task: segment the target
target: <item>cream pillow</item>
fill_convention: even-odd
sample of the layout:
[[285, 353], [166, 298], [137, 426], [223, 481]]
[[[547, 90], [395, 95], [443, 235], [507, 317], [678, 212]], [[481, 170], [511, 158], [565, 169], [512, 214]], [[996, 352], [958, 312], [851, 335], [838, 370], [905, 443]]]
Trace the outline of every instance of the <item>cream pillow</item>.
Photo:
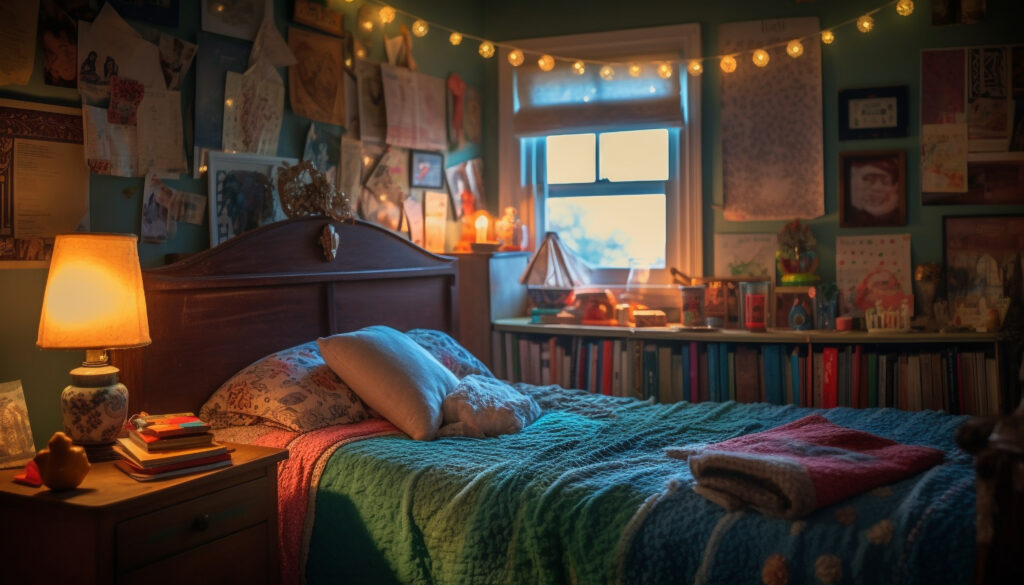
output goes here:
[[442, 403], [445, 397], [458, 383], [458, 379], [425, 350], [403, 333], [386, 326], [371, 326], [358, 331], [318, 339], [321, 354], [329, 367], [369, 406], [415, 440], [434, 440], [442, 421]]
[[533, 398], [521, 393], [505, 382], [490, 376], [473, 374], [465, 377], [459, 383], [445, 398], [442, 405], [443, 419], [444, 426], [440, 429], [439, 436], [495, 437], [502, 434], [518, 433], [537, 419], [541, 413], [541, 409]]

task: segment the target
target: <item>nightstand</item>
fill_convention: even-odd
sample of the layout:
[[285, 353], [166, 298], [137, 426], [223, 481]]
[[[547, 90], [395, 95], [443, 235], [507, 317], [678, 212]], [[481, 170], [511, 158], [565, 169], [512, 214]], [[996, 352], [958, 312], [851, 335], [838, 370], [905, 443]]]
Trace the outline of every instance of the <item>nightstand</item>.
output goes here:
[[527, 266], [530, 252], [518, 252], [472, 253], [450, 253], [458, 259], [459, 297], [459, 329], [457, 333], [458, 341], [491, 369], [495, 368], [495, 358], [493, 354], [491, 324], [494, 320], [527, 315], [526, 287], [518, 281]]
[[289, 456], [286, 450], [233, 444], [233, 466], [199, 474], [150, 482], [138, 482], [117, 469], [112, 462], [95, 463], [79, 488], [63, 493], [13, 483], [12, 478], [22, 470], [0, 470], [0, 516], [3, 520], [0, 568], [3, 582], [99, 584], [114, 583], [176, 584], [191, 583], [278, 583], [280, 574], [277, 529], [277, 463]]

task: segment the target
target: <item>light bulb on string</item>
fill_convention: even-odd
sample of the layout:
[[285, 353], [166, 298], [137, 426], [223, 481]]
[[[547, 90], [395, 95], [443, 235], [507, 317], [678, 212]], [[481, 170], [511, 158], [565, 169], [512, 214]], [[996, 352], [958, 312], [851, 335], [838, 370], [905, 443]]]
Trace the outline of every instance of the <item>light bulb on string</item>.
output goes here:
[[731, 73], [735, 71], [737, 67], [737, 63], [735, 58], [731, 56], [726, 56], [721, 59], [720, 66], [721, 70], [726, 73]]
[[770, 54], [763, 49], [758, 49], [753, 52], [752, 58], [752, 62], [758, 67], [766, 67], [770, 60]]
[[599, 72], [600, 77], [606, 81], [613, 81], [615, 73], [613, 67], [609, 65], [604, 65]]
[[522, 51], [518, 49], [515, 49], [508, 54], [507, 59], [510, 65], [514, 67], [518, 67], [523, 64], [524, 60], [524, 55]]
[[896, 5], [896, 10], [899, 15], [904, 16], [908, 16], [912, 14], [914, 10], [914, 4], [912, 0], [899, 0]]
[[[358, 24], [359, 27], [363, 33], [371, 33], [375, 26], [373, 21], [369, 18], [360, 18]], [[363, 16], [361, 12], [360, 16]]]
[[640, 76], [642, 69], [640, 64], [636, 63], [631, 63], [628, 68], [629, 75], [635, 78]]
[[856, 23], [857, 28], [860, 32], [864, 33], [868, 33], [872, 30], [874, 26], [874, 22], [873, 18], [869, 15], [864, 15], [859, 17]]
[[451, 45], [456, 46], [460, 45], [463, 39], [462, 33], [452, 31], [449, 37], [449, 41]]
[[381, 7], [378, 13], [379, 19], [382, 24], [388, 24], [394, 21], [396, 14], [395, 8], [386, 5]]
[[555, 59], [550, 55], [545, 54], [541, 56], [538, 60], [538, 66], [542, 71], [547, 72], [552, 71], [555, 65]]
[[586, 68], [584, 62], [580, 60], [575, 60], [572, 65], [572, 70], [575, 74], [580, 75], [584, 75]]
[[366, 50], [364, 47], [360, 46], [360, 47], [356, 48], [355, 53], [356, 57], [360, 59], [365, 59], [367, 55]]
[[826, 30], [821, 32], [821, 39], [824, 44], [829, 45], [833, 43], [835, 39], [835, 34], [830, 30]]
[[687, 70], [690, 75], [695, 77], [700, 76], [703, 72], [703, 67], [702, 63], [698, 60], [691, 60], [687, 67]]
[[804, 48], [799, 38], [791, 41], [787, 44], [786, 51], [789, 56], [793, 58], [797, 58], [801, 56], [804, 52]]
[[412, 34], [417, 37], [422, 37], [426, 36], [429, 31], [429, 24], [425, 21], [421, 19], [417, 19], [417, 20], [413, 22], [411, 29]]
[[668, 63], [662, 63], [658, 66], [657, 70], [659, 77], [664, 79], [668, 79], [672, 77], [673, 73], [673, 68], [672, 64]]
[[495, 52], [495, 48], [492, 42], [484, 40], [486, 41], [481, 42], [478, 48], [478, 52], [483, 58], [487, 59], [493, 57]]

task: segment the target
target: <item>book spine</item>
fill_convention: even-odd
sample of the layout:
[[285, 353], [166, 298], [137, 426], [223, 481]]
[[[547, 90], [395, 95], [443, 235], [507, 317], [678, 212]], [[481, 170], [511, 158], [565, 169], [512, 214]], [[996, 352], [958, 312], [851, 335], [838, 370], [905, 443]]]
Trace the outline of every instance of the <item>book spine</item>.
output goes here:
[[873, 351], [868, 353], [866, 361], [867, 365], [866, 371], [867, 385], [867, 407], [874, 408], [878, 406], [878, 355]]
[[603, 340], [601, 343], [601, 393], [605, 395], [612, 395], [613, 358], [613, 342], [610, 340]]
[[643, 377], [644, 381], [643, 392], [644, 399], [656, 398], [658, 389], [657, 354], [657, 346], [653, 344], [645, 344], [643, 350]]
[[836, 347], [826, 347], [822, 350], [823, 364], [821, 388], [821, 406], [824, 408], [835, 408], [838, 404], [838, 386], [837, 382], [838, 372], [838, 352]]

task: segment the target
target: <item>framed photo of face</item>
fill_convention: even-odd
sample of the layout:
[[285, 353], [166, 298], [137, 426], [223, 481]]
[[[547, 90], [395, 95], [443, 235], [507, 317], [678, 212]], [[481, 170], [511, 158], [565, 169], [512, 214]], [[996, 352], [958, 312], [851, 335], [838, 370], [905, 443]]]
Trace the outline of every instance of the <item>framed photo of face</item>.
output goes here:
[[839, 153], [839, 217], [841, 227], [906, 226], [906, 156], [904, 150], [888, 150], [884, 151], [850, 152]]

